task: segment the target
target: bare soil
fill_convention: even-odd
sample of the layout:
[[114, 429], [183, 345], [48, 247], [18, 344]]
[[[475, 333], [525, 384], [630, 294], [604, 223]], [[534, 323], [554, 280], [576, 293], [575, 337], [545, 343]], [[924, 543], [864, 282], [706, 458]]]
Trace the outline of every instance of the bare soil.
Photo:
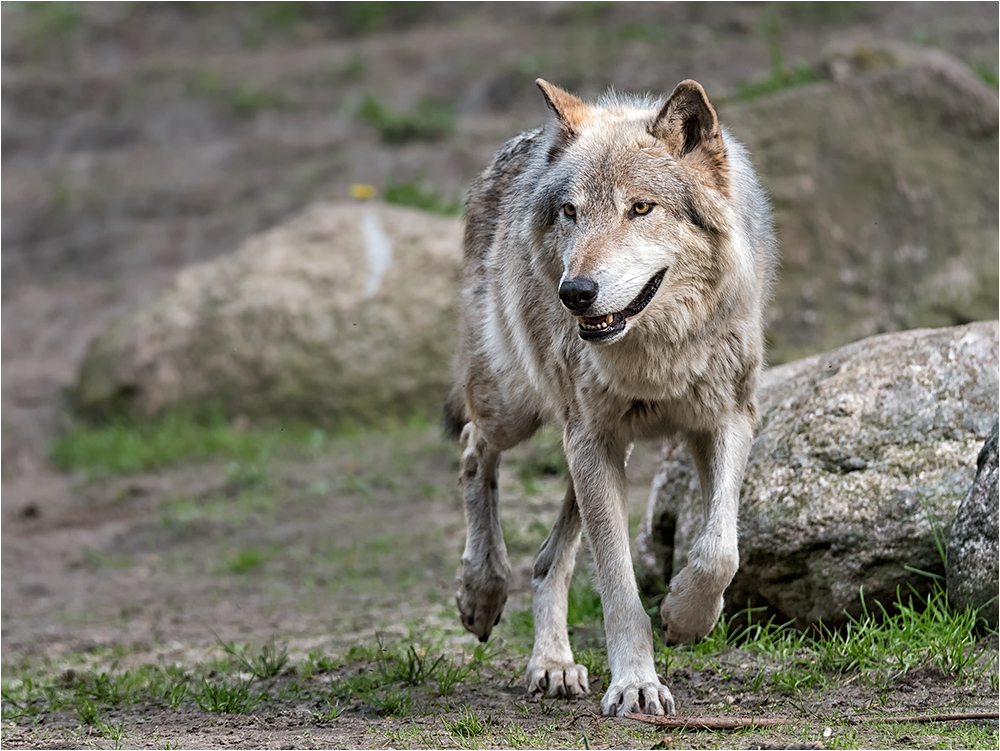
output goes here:
[[[248, 483], [223, 462], [123, 477], [65, 475], [50, 466], [47, 447], [67, 420], [65, 398], [88, 342], [111, 319], [148, 299], [184, 265], [223, 254], [313, 200], [346, 198], [351, 183], [418, 182], [454, 198], [507, 137], [540, 121], [545, 111], [531, 81], [539, 75], [590, 96], [608, 87], [663, 91], [685, 77], [699, 78], [710, 90], [734, 93], [739, 82], [767, 78], [772, 64], [764, 32], [775, 24], [786, 64], [815, 64], [829, 45], [898, 41], [939, 46], [973, 65], [996, 65], [998, 22], [995, 3], [793, 4], [403, 4], [410, 10], [316, 6], [268, 17], [266, 9], [220, 4], [92, 4], [60, 13], [3, 4], [2, 544], [2, 642], [4, 666], [192, 664], [218, 653], [218, 640], [283, 644], [296, 660], [314, 648], [337, 655], [381, 632], [400, 641], [432, 633], [456, 650], [472, 647], [455, 623], [453, 578], [465, 535], [457, 484], [457, 451], [432, 429], [334, 438], [320, 451], [286, 449], [273, 456], [261, 477]], [[748, 695], [738, 652], [731, 670], [676, 671], [668, 677], [683, 714], [795, 714], [803, 725], [782, 732], [685, 735], [598, 717], [599, 677], [589, 699], [572, 704], [529, 705], [518, 680], [526, 658], [513, 641], [485, 674], [424, 714], [386, 719], [360, 701], [335, 720], [320, 722], [295, 703], [266, 704], [249, 716], [144, 707], [122, 710], [128, 747], [356, 747], [457, 745], [442, 723], [467, 705], [488, 716], [495, 730], [513, 723], [545, 738], [521, 745], [690, 746], [777, 747], [775, 743], [821, 743], [830, 717], [875, 705], [884, 712], [997, 710], [996, 691], [987, 683], [957, 684], [933, 670], [909, 675], [876, 698], [869, 687], [844, 685], [795, 707], [787, 697]], [[505, 525], [517, 570], [507, 613], [525, 605], [532, 556], [559, 507], [560, 480], [543, 476], [531, 488], [516, 471], [536, 449], [528, 446], [512, 457], [503, 475]], [[444, 139], [388, 145], [353, 113], [369, 92], [392, 109], [409, 110], [426, 96], [450, 101], [455, 109], [455, 131]], [[4, 722], [5, 747], [112, 746], [111, 740], [57, 712], [40, 724]], [[849, 743], [872, 746], [962, 745], [954, 729], [928, 735], [882, 729]], [[658, 449], [640, 446], [632, 460], [630, 498], [635, 519], [643, 512]], [[499, 734], [466, 740], [469, 745], [512, 745]]]

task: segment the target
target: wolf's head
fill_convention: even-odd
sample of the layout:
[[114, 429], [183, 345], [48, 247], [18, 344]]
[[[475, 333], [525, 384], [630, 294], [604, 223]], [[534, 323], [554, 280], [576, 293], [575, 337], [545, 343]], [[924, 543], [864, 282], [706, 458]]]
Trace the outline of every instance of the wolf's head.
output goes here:
[[731, 175], [724, 137], [715, 111], [700, 84], [689, 80], [679, 84], [664, 104], [620, 98], [611, 94], [593, 106], [540, 79], [536, 81], [555, 116], [546, 156], [547, 164], [532, 192], [535, 226], [549, 238], [546, 247], [556, 250], [540, 262], [557, 285], [560, 301], [577, 320], [580, 338], [595, 343], [612, 343], [631, 330], [661, 325], [690, 311], [690, 305], [707, 306], [734, 263], [728, 238], [735, 219], [730, 207]]

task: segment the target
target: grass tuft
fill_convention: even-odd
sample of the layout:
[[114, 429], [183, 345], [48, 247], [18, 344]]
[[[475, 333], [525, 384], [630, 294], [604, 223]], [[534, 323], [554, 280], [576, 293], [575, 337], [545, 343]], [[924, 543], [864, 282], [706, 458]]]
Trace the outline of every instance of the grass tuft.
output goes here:
[[248, 645], [238, 646], [232, 643], [228, 643], [219, 641], [223, 649], [241, 669], [259, 680], [265, 680], [277, 676], [287, 667], [289, 660], [287, 648], [276, 649], [273, 643], [268, 644], [255, 648]]
[[194, 692], [193, 697], [198, 706], [205, 712], [225, 714], [249, 714], [266, 696], [262, 693], [250, 693], [250, 682], [241, 682], [231, 685], [224, 680], [217, 682], [211, 682], [206, 678], [202, 682], [197, 691]]
[[451, 733], [467, 739], [482, 735], [487, 732], [488, 723], [481, 720], [477, 717], [469, 706], [465, 706], [454, 721], [445, 720], [444, 725]]

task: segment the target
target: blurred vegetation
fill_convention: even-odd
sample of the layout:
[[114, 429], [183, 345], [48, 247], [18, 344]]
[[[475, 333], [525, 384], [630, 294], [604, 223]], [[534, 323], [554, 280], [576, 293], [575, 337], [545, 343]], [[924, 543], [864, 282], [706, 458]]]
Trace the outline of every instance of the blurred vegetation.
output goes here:
[[260, 468], [276, 446], [294, 444], [315, 448], [322, 447], [326, 434], [321, 430], [303, 425], [269, 429], [254, 427], [242, 428], [235, 426], [217, 413], [203, 420], [196, 420], [188, 414], [177, 412], [155, 421], [119, 419], [98, 425], [76, 424], [60, 435], [51, 446], [51, 458], [56, 467], [65, 471], [83, 470], [101, 472], [126, 473], [147, 471], [188, 461], [204, 461], [214, 459], [230, 459], [234, 461], [231, 473], [245, 480], [243, 475], [261, 472]]
[[425, 188], [421, 182], [398, 182], [390, 179], [387, 183], [385, 189], [385, 201], [389, 203], [416, 208], [434, 213], [454, 216], [461, 215], [463, 211], [463, 204], [461, 200], [444, 198], [432, 189]]
[[413, 111], [405, 112], [394, 111], [385, 106], [373, 94], [367, 94], [357, 109], [358, 116], [376, 130], [383, 142], [397, 144], [418, 140], [436, 140], [451, 133], [455, 123], [455, 114], [452, 106], [448, 103], [429, 98], [422, 99]]

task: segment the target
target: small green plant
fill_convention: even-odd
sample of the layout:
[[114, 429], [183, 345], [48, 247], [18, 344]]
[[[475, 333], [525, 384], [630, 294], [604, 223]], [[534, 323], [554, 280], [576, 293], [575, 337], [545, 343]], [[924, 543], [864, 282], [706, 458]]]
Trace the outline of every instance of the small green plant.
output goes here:
[[445, 727], [453, 734], [466, 739], [476, 737], [486, 733], [488, 724], [477, 717], [469, 706], [465, 706], [462, 710], [457, 718], [453, 721], [444, 720]]
[[309, 651], [306, 661], [301, 665], [299, 669], [304, 678], [308, 678], [314, 675], [328, 672], [339, 666], [340, 662], [317, 649]]
[[338, 717], [342, 713], [344, 708], [338, 703], [327, 700], [324, 704], [325, 708], [315, 710], [310, 712], [311, 716], [318, 722], [329, 722]]
[[447, 660], [438, 663], [435, 675], [437, 683], [437, 689], [436, 693], [440, 696], [446, 696], [451, 694], [454, 690], [456, 686], [466, 680], [472, 671], [471, 666], [461, 663]]
[[359, 692], [362, 699], [372, 705], [383, 715], [396, 717], [405, 716], [410, 713], [412, 702], [412, 696], [410, 690], [404, 691], [394, 685], [378, 689], [372, 688]]
[[205, 712], [228, 714], [247, 714], [265, 698], [263, 693], [250, 693], [250, 682], [242, 682], [235, 685], [229, 685], [224, 680], [217, 682], [211, 682], [206, 678], [202, 682], [197, 691], [193, 692], [193, 697], [198, 706]]
[[123, 719], [117, 723], [104, 722], [100, 722], [95, 726], [95, 730], [103, 737], [114, 742], [116, 748], [120, 748], [120, 742], [125, 738], [125, 724]]
[[289, 661], [287, 648], [276, 649], [273, 643], [266, 644], [258, 648], [254, 648], [248, 645], [238, 646], [232, 643], [227, 643], [219, 640], [224, 652], [243, 670], [259, 680], [265, 680], [278, 675], [285, 669]]
[[245, 548], [230, 555], [227, 564], [227, 568], [229, 572], [240, 575], [244, 574], [248, 574], [258, 569], [271, 557], [266, 553], [255, 548]]
[[423, 99], [412, 112], [396, 112], [387, 108], [373, 96], [368, 94], [357, 108], [357, 115], [377, 131], [383, 142], [397, 144], [418, 140], [435, 140], [451, 133], [454, 127], [454, 112], [450, 104], [432, 99]]

